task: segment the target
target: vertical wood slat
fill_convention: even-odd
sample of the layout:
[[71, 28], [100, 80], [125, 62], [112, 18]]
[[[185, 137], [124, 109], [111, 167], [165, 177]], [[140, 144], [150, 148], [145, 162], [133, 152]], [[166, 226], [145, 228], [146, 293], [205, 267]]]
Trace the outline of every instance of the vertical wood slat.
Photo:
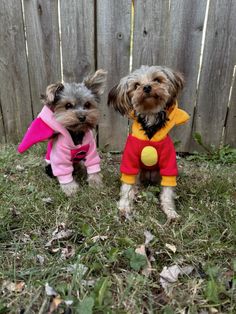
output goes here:
[[164, 65], [165, 61], [165, 57], [167, 52], [166, 48], [167, 38], [167, 31], [169, 11], [169, 5], [168, 1], [158, 0], [142, 0], [144, 1], [134, 0], [134, 24], [133, 47], [133, 69], [137, 69], [142, 65]]
[[111, 108], [108, 108], [107, 103], [107, 94], [112, 87], [119, 82], [120, 78], [128, 74], [129, 72], [130, 46], [131, 14], [131, 0], [97, 0], [97, 68], [103, 68], [108, 71], [108, 82], [106, 90], [104, 94], [101, 109], [101, 117], [99, 127], [99, 146], [104, 150], [123, 150], [128, 131], [128, 124], [127, 119], [122, 117]]
[[183, 152], [187, 152], [190, 150], [190, 146], [192, 135], [192, 122], [196, 100], [197, 79], [198, 77], [203, 29], [207, 2], [206, 0], [187, 0], [189, 1], [181, 0], [171, 0], [168, 33], [168, 40], [165, 64], [170, 67], [184, 74], [185, 82], [184, 90], [182, 92], [179, 98], [179, 107], [180, 107], [188, 112], [191, 118], [189, 122], [181, 126], [176, 127], [171, 133], [173, 140], [179, 140], [182, 142], [178, 145], [177, 150]]
[[7, 142], [17, 142], [22, 136], [32, 119], [32, 113], [30, 91], [28, 75], [28, 68], [27, 64], [25, 43], [23, 21], [23, 16], [22, 12], [21, 1], [10, 0], [8, 1], [0, 1], [0, 81], [0, 101], [2, 108], [6, 137]]
[[94, 41], [95, 43], [94, 34], [94, 0], [68, 0], [66, 1], [60, 1], [61, 5], [60, 9], [61, 13], [61, 34], [62, 46], [63, 68], [63, 73], [64, 81], [69, 82], [81, 82], [85, 76], [95, 70], [95, 50]]
[[24, 0], [24, 6], [27, 42], [28, 48], [28, 58], [30, 81], [32, 100], [34, 117], [38, 114], [42, 107], [40, 100], [40, 95], [45, 93], [46, 86], [61, 80], [60, 49], [58, 19], [58, 0], [52, 0], [48, 1], [40, 0]]
[[224, 144], [227, 144], [235, 148], [236, 148], [236, 78], [235, 76], [232, 90], [231, 98], [230, 100], [228, 116], [226, 125], [225, 134], [225, 139]]
[[210, 2], [208, 19], [202, 67], [197, 100], [196, 112], [194, 120], [194, 131], [200, 133], [204, 142], [208, 145], [212, 144], [218, 146], [221, 141], [223, 128], [225, 120], [232, 76], [233, 72], [233, 68], [236, 62], [236, 22], [236, 1], [232, 0], [228, 1], [215, 0]]

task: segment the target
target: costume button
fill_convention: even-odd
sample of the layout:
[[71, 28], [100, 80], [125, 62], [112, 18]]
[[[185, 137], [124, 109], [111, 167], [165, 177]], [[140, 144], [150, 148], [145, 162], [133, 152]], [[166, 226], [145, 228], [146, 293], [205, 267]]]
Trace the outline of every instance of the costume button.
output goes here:
[[153, 165], [157, 164], [158, 159], [158, 155], [156, 149], [154, 147], [150, 146], [145, 146], [147, 147], [144, 147], [141, 153], [141, 159], [142, 163], [146, 166], [155, 166]]

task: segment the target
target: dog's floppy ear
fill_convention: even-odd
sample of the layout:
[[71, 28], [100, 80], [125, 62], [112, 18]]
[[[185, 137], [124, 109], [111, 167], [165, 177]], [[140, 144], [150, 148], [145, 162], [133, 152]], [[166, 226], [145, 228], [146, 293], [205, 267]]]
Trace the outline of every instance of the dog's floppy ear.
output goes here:
[[174, 79], [174, 83], [176, 87], [177, 93], [183, 89], [184, 83], [184, 77], [182, 73], [175, 71], [173, 71]]
[[59, 93], [64, 89], [64, 85], [60, 82], [53, 84], [47, 86], [46, 91], [46, 95], [41, 95], [41, 99], [43, 102], [45, 104], [49, 106], [53, 106], [57, 101], [59, 98]]
[[108, 95], [108, 105], [109, 105], [113, 106], [115, 110], [120, 112], [123, 115], [129, 115], [129, 114], [132, 109], [132, 105], [130, 100], [128, 96], [127, 89], [127, 84], [122, 84], [120, 81], [120, 83], [114, 86], [110, 91]]
[[99, 99], [99, 96], [102, 95], [105, 89], [107, 77], [107, 72], [102, 69], [98, 69], [93, 75], [90, 75], [83, 80], [84, 85]]

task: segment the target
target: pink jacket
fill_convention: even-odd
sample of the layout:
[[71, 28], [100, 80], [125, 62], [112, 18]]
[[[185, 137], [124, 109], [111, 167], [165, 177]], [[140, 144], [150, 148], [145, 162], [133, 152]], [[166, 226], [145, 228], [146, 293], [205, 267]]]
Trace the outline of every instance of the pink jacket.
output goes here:
[[[18, 148], [18, 152], [22, 153], [35, 144], [42, 141], [49, 140], [46, 156], [46, 160], [51, 163], [52, 170], [54, 176], [58, 177], [59, 182], [63, 184], [70, 183], [73, 179], [72, 173], [73, 171], [73, 164], [82, 160], [86, 160], [84, 163], [87, 169], [88, 174], [96, 173], [100, 171], [100, 159], [96, 149], [96, 144], [91, 130], [85, 133], [82, 143], [83, 144], [75, 145], [69, 132], [60, 124], [55, 119], [53, 113], [47, 106], [44, 106], [38, 116], [31, 124]], [[56, 134], [56, 137], [52, 136]]]

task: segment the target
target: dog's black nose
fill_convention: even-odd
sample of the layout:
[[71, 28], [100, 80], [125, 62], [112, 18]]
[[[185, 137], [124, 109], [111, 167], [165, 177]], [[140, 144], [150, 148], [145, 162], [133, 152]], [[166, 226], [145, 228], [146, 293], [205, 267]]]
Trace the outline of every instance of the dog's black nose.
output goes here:
[[151, 85], [146, 85], [143, 87], [143, 91], [146, 93], [150, 93], [152, 88]]
[[79, 120], [80, 122], [84, 122], [86, 119], [86, 117], [84, 116], [79, 116]]

